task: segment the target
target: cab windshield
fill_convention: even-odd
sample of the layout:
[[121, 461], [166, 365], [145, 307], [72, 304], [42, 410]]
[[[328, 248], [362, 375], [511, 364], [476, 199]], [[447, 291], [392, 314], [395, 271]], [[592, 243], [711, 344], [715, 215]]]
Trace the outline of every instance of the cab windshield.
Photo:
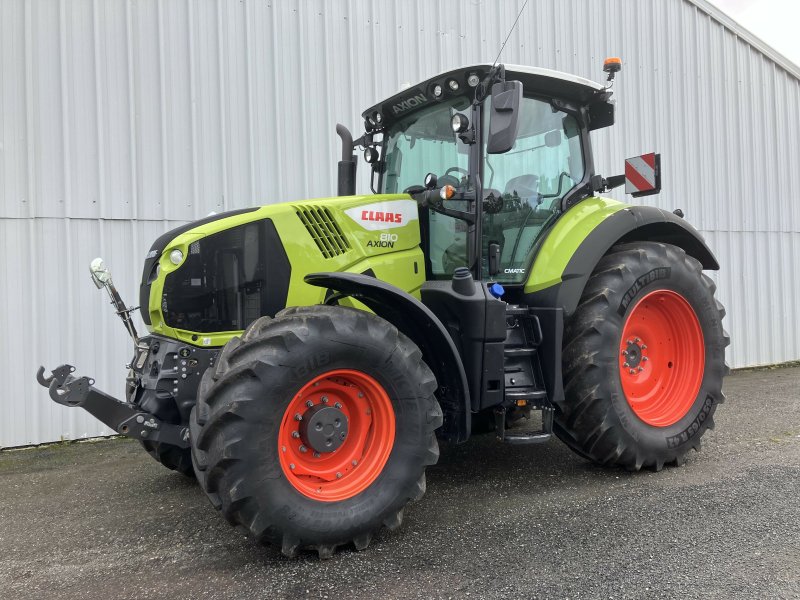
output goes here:
[[382, 193], [400, 193], [412, 186], [422, 185], [425, 177], [430, 172], [438, 176], [440, 185], [448, 184], [457, 185], [468, 172], [469, 147], [461, 142], [451, 129], [450, 122], [453, 114], [466, 110], [471, 102], [465, 97], [456, 97], [433, 105], [417, 112], [391, 126], [386, 133], [386, 143], [385, 160], [386, 170], [382, 179]]

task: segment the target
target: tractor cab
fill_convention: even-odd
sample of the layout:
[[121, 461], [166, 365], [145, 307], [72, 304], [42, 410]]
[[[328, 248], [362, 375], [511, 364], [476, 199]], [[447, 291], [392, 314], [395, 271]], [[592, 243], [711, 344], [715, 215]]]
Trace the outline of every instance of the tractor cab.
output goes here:
[[372, 186], [375, 193], [410, 193], [426, 210], [419, 211], [427, 280], [450, 279], [457, 267], [468, 267], [476, 279], [490, 279], [511, 285], [524, 283], [541, 236], [566, 208], [592, 193], [593, 162], [588, 131], [613, 124], [613, 107], [607, 87], [573, 75], [532, 67], [479, 65], [449, 71], [404, 90], [363, 112], [367, 132], [360, 142], [365, 146], [365, 159], [372, 164]]

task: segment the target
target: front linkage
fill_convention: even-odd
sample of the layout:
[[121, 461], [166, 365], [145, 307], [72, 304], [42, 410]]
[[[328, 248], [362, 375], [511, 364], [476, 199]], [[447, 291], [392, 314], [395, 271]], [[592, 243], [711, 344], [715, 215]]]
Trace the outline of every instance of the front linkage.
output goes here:
[[120, 401], [94, 387], [94, 379], [85, 376], [77, 378], [71, 375], [76, 369], [71, 365], [65, 364], [53, 370], [50, 376], [45, 377], [45, 367], [40, 367], [37, 373], [37, 381], [44, 387], [48, 388], [51, 399], [60, 404], [70, 407], [80, 407], [120, 434], [142, 441], [160, 442], [183, 448], [190, 448], [189, 427], [167, 423], [150, 413], [139, 410], [132, 404]]

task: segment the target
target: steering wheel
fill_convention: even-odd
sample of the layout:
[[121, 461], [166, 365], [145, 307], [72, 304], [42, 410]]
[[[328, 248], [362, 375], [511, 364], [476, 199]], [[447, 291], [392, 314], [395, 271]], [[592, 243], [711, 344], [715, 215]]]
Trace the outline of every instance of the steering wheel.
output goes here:
[[447, 176], [452, 172], [450, 171], [454, 171], [461, 174], [466, 177], [467, 177], [469, 173], [466, 169], [459, 167], [449, 167], [445, 172], [443, 176]]

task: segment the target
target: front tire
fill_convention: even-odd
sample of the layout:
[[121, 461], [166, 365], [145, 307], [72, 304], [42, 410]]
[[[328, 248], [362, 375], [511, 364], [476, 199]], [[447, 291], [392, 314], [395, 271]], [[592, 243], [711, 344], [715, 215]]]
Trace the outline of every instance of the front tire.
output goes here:
[[193, 458], [197, 479], [213, 504], [233, 524], [241, 526], [258, 541], [278, 547], [286, 556], [294, 556], [300, 548], [314, 548], [322, 559], [330, 557], [338, 546], [352, 542], [358, 550], [368, 547], [373, 534], [384, 525], [392, 529], [400, 525], [405, 504], [421, 497], [425, 490], [425, 466], [437, 463], [439, 453], [434, 431], [442, 424], [442, 413], [433, 394], [437, 385], [418, 348], [387, 321], [368, 313], [344, 307], [314, 306], [285, 309], [274, 318], [260, 318], [240, 338], [234, 338], [224, 347], [216, 366], [205, 374], [190, 420]]
[[599, 262], [584, 290], [579, 305], [566, 326], [563, 359], [565, 399], [556, 406], [553, 431], [578, 454], [597, 463], [637, 470], [646, 467], [659, 471], [666, 463], [681, 464], [689, 449], [699, 450], [701, 436], [711, 427], [716, 406], [724, 400], [722, 381], [727, 369], [723, 355], [729, 340], [721, 325], [725, 310], [714, 298], [715, 284], [703, 273], [701, 263], [670, 244], [641, 242], [617, 246]]

